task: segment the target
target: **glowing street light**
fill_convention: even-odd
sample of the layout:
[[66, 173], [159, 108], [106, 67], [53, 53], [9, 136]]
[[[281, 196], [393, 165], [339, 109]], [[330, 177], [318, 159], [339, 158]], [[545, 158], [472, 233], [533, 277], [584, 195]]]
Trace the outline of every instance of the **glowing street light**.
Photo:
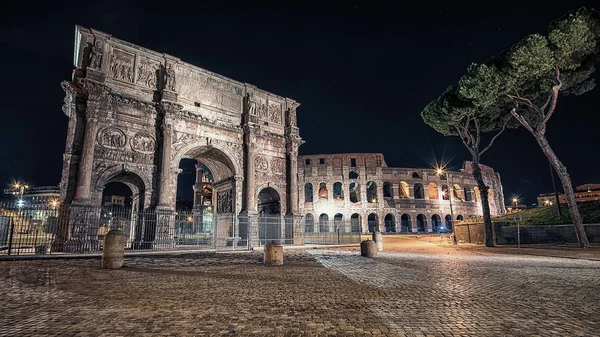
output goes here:
[[[454, 224], [454, 217], [452, 205], [452, 193], [449, 193], [449, 191], [444, 191], [444, 195], [448, 195], [449, 199], [449, 203], [451, 216], [451, 220], [453, 239], [453, 245], [457, 245], [457, 241], [456, 236]], [[451, 179], [451, 175], [448, 173], [447, 175], [445, 172], [443, 167], [436, 167], [436, 175], [442, 176], [440, 175], [446, 174], [446, 175], [449, 181], [449, 189], [454, 187], [453, 186]]]
[[515, 205], [515, 209], [518, 210], [518, 199], [517, 197], [513, 197], [513, 198], [512, 200]]

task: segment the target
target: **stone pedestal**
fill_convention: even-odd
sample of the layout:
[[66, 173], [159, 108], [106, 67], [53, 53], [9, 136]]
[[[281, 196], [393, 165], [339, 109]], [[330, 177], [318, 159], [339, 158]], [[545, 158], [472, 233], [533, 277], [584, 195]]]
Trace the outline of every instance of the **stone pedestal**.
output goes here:
[[264, 255], [264, 264], [267, 265], [283, 265], [283, 246], [278, 244], [268, 244], [265, 246]]
[[154, 225], [153, 231], [149, 228], [145, 229], [148, 231], [145, 240], [147, 243], [151, 243], [151, 248], [170, 249], [175, 249], [175, 243], [174, 237], [175, 227], [175, 211], [169, 207], [162, 206], [158, 205], [156, 209], [156, 221]]
[[69, 230], [70, 228], [69, 238], [64, 244], [63, 251], [67, 253], [83, 253], [97, 251], [99, 250], [99, 242], [98, 238], [100, 213], [100, 208], [82, 204], [72, 203], [69, 221]]
[[104, 240], [101, 268], [106, 269], [117, 269], [123, 267], [125, 246], [127, 241], [127, 236], [120, 230], [116, 230], [111, 230], [105, 235]]
[[376, 244], [378, 253], [383, 251], [383, 246], [382, 233], [378, 231], [374, 232], [373, 231], [372, 237]]
[[366, 257], [376, 257], [377, 255], [377, 244], [372, 240], [366, 240], [361, 242], [361, 256]]

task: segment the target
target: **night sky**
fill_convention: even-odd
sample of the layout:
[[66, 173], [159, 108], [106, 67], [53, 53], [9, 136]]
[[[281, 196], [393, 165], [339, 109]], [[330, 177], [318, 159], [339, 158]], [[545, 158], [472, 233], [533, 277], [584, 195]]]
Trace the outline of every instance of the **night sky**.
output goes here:
[[[0, 181], [7, 185], [16, 178], [35, 185], [57, 185], [60, 181], [67, 124], [68, 120], [61, 110], [64, 94], [59, 83], [71, 77], [75, 24], [97, 29], [129, 42], [178, 57], [184, 61], [223, 75], [299, 101], [298, 123], [304, 143], [299, 154], [355, 152], [383, 152], [388, 166], [429, 167], [437, 161], [450, 162], [449, 167], [458, 170], [469, 154], [458, 138], [445, 138], [426, 125], [419, 116], [425, 105], [458, 80], [471, 62], [485, 62], [530, 33], [545, 32], [550, 21], [584, 5], [591, 7], [598, 1], [521, 1], [476, 2], [475, 3], [416, 1], [406, 5], [396, 1], [343, 2], [339, 5], [303, 2], [293, 5], [287, 1], [237, 3], [225, 1], [175, 5], [175, 1], [146, 1], [136, 4], [113, 1], [75, 1], [61, 5], [50, 1], [35, 3], [27, 1], [13, 2], [2, 10], [0, 24], [2, 119], [0, 125]], [[568, 169], [575, 185], [600, 181], [600, 158], [597, 146], [599, 88], [582, 96], [562, 99], [549, 125], [548, 139]], [[481, 160], [501, 173], [506, 198], [519, 195], [526, 203], [533, 203], [538, 193], [552, 191], [548, 162], [532, 136], [523, 129], [507, 131]]]

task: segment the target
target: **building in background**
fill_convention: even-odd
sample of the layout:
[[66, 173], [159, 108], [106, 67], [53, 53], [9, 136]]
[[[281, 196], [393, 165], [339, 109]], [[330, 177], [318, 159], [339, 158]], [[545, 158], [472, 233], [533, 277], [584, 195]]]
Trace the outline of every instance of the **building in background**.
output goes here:
[[[575, 187], [575, 198], [576, 202], [583, 202], [596, 201], [600, 200], [600, 184], [584, 184]], [[546, 193], [542, 194], [539, 194], [537, 198], [538, 203], [538, 207], [546, 207], [551, 206], [556, 204], [556, 197], [554, 193]], [[559, 197], [560, 203], [566, 203], [566, 199], [564, 193], [559, 193]]]
[[[21, 206], [24, 208], [48, 208], [57, 207], [60, 199], [60, 190], [59, 186], [40, 186], [38, 187], [30, 187], [24, 190], [23, 190]], [[20, 192], [18, 188], [4, 189], [4, 194], [14, 196], [14, 200], [18, 202], [20, 198]]]
[[[356, 153], [354, 154], [335, 154], [307, 155], [298, 157], [298, 167], [299, 207], [305, 219], [305, 232], [326, 232], [335, 231], [337, 226], [351, 226], [353, 232], [371, 232], [376, 229], [385, 232], [433, 232], [447, 230], [451, 225], [452, 213], [457, 221], [470, 217], [482, 215], [479, 190], [473, 177], [470, 162], [465, 162], [462, 169], [458, 171], [448, 171], [440, 175], [432, 168], [403, 168], [387, 167], [382, 153]], [[490, 209], [492, 216], [505, 213], [503, 192], [500, 177], [492, 168], [481, 165], [484, 180], [489, 187]]]

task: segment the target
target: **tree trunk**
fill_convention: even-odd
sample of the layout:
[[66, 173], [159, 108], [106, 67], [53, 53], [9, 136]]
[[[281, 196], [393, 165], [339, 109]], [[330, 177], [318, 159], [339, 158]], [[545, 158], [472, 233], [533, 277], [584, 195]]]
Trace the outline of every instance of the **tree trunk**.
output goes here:
[[479, 165], [479, 157], [473, 156], [472, 167], [473, 171], [473, 175], [477, 183], [478, 187], [480, 191], [480, 196], [484, 221], [485, 239], [485, 245], [488, 247], [494, 247], [493, 231], [490, 210], [488, 195], [489, 187], [485, 183], [482, 176], [481, 169]]
[[[571, 180], [566, 168], [558, 158], [550, 146], [547, 140], [543, 134], [534, 133], [534, 135], [543, 152], [549, 160], [554, 168], [562, 183], [571, 217], [575, 230], [580, 247], [585, 248], [589, 248], [590, 246], [576, 202]], [[561, 203], [558, 199], [556, 203]]]

